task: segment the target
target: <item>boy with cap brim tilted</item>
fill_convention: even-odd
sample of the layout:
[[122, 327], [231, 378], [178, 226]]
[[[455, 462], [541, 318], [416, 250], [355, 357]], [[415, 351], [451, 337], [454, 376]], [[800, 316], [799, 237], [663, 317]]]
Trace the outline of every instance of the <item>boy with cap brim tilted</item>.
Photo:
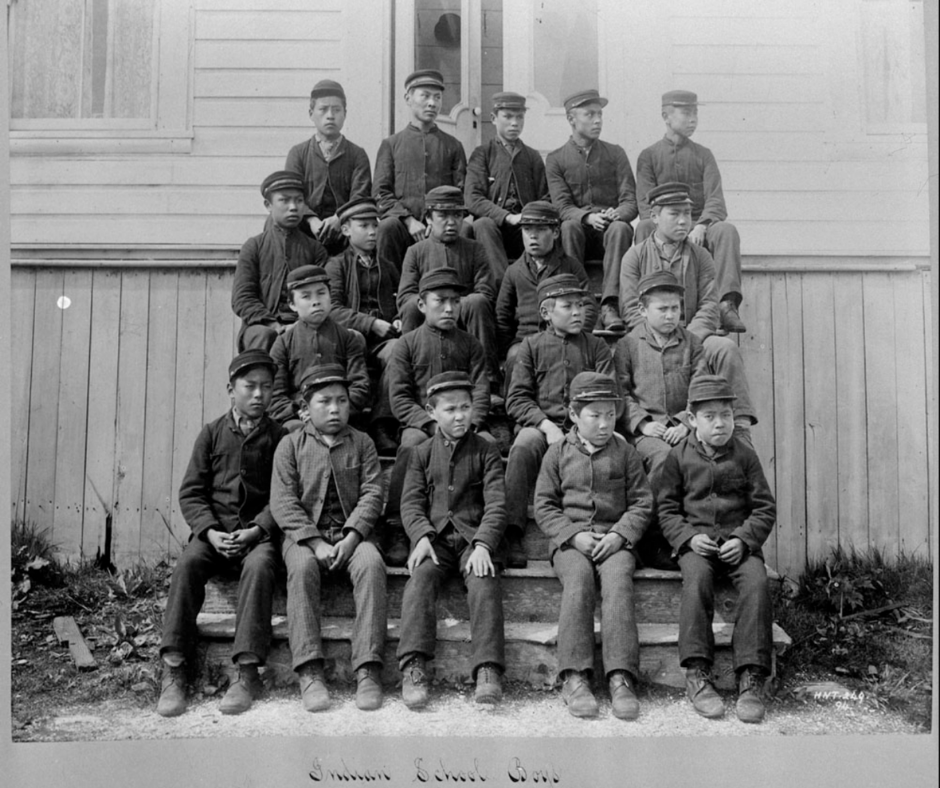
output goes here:
[[337, 210], [343, 235], [348, 241], [348, 247], [339, 255], [330, 259], [325, 268], [329, 277], [333, 319], [347, 328], [358, 331], [366, 340], [366, 357], [374, 392], [371, 416], [371, 431], [379, 453], [394, 453], [397, 444], [394, 438], [397, 428], [389, 403], [386, 370], [401, 328], [401, 322], [397, 317], [396, 295], [400, 272], [391, 261], [380, 259], [376, 253], [377, 209], [370, 197], [347, 202]]
[[348, 392], [351, 412], [359, 415], [370, 400], [370, 383], [365, 361], [365, 340], [359, 332], [342, 326], [331, 318], [332, 305], [328, 274], [323, 268], [316, 266], [304, 266], [290, 272], [287, 278], [290, 308], [297, 316], [297, 322], [277, 338], [271, 352], [277, 366], [270, 410], [272, 416], [292, 431], [300, 428], [306, 416], [300, 383], [309, 365], [335, 363], [343, 367], [349, 381]]
[[543, 280], [538, 287], [538, 301], [543, 330], [524, 338], [515, 359], [506, 402], [507, 413], [515, 421], [518, 431], [508, 456], [506, 478], [508, 488], [514, 491], [507, 505], [508, 532], [511, 567], [525, 566], [526, 562], [520, 543], [527, 524], [527, 505], [531, 498], [541, 461], [548, 447], [562, 440], [569, 426], [569, 389], [574, 378], [581, 372], [591, 371], [613, 376], [614, 368], [609, 347], [604, 340], [584, 331], [585, 303], [589, 298], [576, 277], [570, 274], [561, 274]]
[[558, 628], [558, 668], [564, 699], [573, 717], [592, 717], [598, 714], [598, 704], [590, 686], [594, 662], [594, 614], [597, 580], [600, 584], [602, 657], [615, 717], [632, 720], [640, 714], [636, 691], [639, 674], [639, 641], [634, 608], [633, 576], [636, 564], [634, 551], [648, 524], [652, 510], [652, 494], [638, 454], [614, 429], [622, 403], [615, 379], [595, 372], [577, 374], [570, 387], [570, 417], [573, 425], [563, 440], [549, 447], [539, 472], [535, 495], [535, 521], [551, 541], [551, 563], [563, 586]]
[[[378, 234], [378, 252], [380, 257], [391, 260], [401, 268], [406, 250], [411, 244], [426, 238], [427, 228], [423, 221], [425, 193], [438, 186], [455, 186], [463, 190], [466, 171], [466, 155], [460, 141], [440, 129], [435, 121], [442, 108], [444, 85], [442, 73], [433, 69], [424, 69], [411, 73], [405, 81], [405, 101], [411, 112], [411, 121], [405, 129], [383, 140], [377, 153], [373, 183], [373, 196], [378, 206], [381, 218]], [[468, 224], [461, 232], [467, 233]]]
[[492, 121], [495, 131], [494, 139], [476, 148], [470, 156], [467, 167], [465, 194], [468, 207], [473, 217], [473, 237], [483, 245], [498, 291], [509, 262], [519, 258], [524, 250], [521, 228], [522, 208], [530, 202], [549, 199], [544, 164], [540, 153], [526, 145], [519, 139], [524, 127], [526, 110], [525, 97], [514, 92], [498, 92], [493, 95]]
[[632, 221], [638, 214], [634, 176], [628, 157], [621, 146], [600, 140], [606, 98], [599, 97], [597, 89], [579, 91], [567, 97], [564, 104], [572, 135], [564, 146], [548, 154], [546, 161], [546, 173], [552, 201], [561, 215], [561, 241], [566, 254], [582, 262], [603, 255], [603, 283], [600, 318], [603, 329], [622, 333], [625, 328], [618, 309], [617, 293], [620, 264], [633, 239]]
[[677, 554], [683, 577], [680, 617], [679, 657], [686, 672], [687, 693], [697, 713], [708, 718], [722, 717], [725, 706], [710, 680], [714, 655], [714, 635], [712, 627], [715, 581], [721, 576], [730, 576], [738, 595], [732, 639], [733, 663], [738, 679], [737, 717], [743, 722], [756, 723], [764, 719], [763, 688], [772, 667], [772, 606], [761, 548], [771, 532], [776, 516], [775, 502], [754, 449], [734, 434], [734, 390], [722, 377], [700, 374], [689, 384], [689, 417], [693, 433], [669, 451], [664, 463], [656, 496], [660, 522], [664, 533]]
[[652, 189], [648, 194], [655, 231], [642, 243], [631, 248], [624, 257], [620, 275], [620, 305], [629, 330], [646, 322], [639, 305], [639, 282], [644, 276], [661, 271], [670, 271], [683, 288], [682, 308], [679, 315], [679, 324], [702, 340], [706, 363], [711, 371], [724, 377], [731, 384], [736, 396], [736, 426], [746, 440], [750, 439], [750, 426], [757, 423], [756, 412], [751, 401], [743, 358], [737, 344], [727, 337], [718, 335], [719, 320], [714, 261], [706, 248], [687, 241], [692, 222], [692, 202], [687, 184], [675, 182], [663, 184]]
[[697, 95], [692, 91], [674, 90], [662, 95], [662, 117], [667, 128], [663, 139], [642, 151], [637, 161], [637, 192], [640, 220], [636, 229], [636, 244], [642, 244], [654, 229], [650, 216], [649, 192], [657, 186], [670, 182], [682, 182], [689, 185], [692, 202], [692, 228], [689, 233], [689, 241], [707, 248], [715, 261], [721, 328], [727, 332], [742, 332], [746, 330], [737, 312], [742, 300], [740, 238], [735, 226], [726, 221], [727, 213], [718, 166], [711, 151], [689, 139], [697, 128], [698, 106]]
[[505, 525], [503, 469], [498, 448], [472, 431], [474, 385], [465, 372], [456, 371], [440, 373], [429, 380], [426, 388], [427, 414], [438, 425], [434, 436], [412, 452], [402, 493], [402, 518], [413, 547], [407, 563], [411, 575], [403, 593], [401, 635], [397, 656], [403, 675], [402, 696], [407, 707], [414, 709], [425, 706], [428, 699], [427, 661], [433, 659], [436, 642], [436, 600], [441, 583], [450, 575], [459, 574], [466, 585], [470, 615], [472, 655], [471, 674], [476, 683], [475, 700], [481, 703], [496, 703], [502, 696], [501, 676], [505, 669], [503, 614], [500, 585], [501, 541]]
[[427, 411], [426, 389], [430, 379], [443, 372], [460, 371], [468, 375], [473, 385], [472, 395], [473, 411], [471, 420], [473, 428], [489, 440], [493, 439], [484, 431], [489, 408], [489, 380], [482, 346], [472, 335], [457, 328], [457, 317], [464, 288], [453, 268], [435, 268], [422, 276], [419, 286], [418, 306], [426, 319], [422, 325], [402, 337], [394, 350], [388, 372], [390, 400], [393, 412], [401, 426], [400, 445], [391, 474], [386, 518], [388, 543], [387, 558], [391, 566], [403, 566], [410, 550], [401, 524], [399, 508], [405, 474], [413, 448], [435, 434], [436, 423]]
[[356, 612], [351, 645], [351, 662], [357, 678], [356, 707], [365, 710], [378, 709], [382, 702], [381, 676], [387, 619], [385, 566], [375, 543], [374, 529], [384, 501], [379, 459], [371, 438], [349, 426], [348, 380], [344, 369], [335, 363], [308, 367], [303, 377], [302, 390], [310, 416], [303, 429], [290, 434], [276, 449], [271, 487], [271, 510], [284, 535], [283, 556], [287, 571], [287, 622], [293, 669], [298, 673], [303, 707], [311, 713], [329, 708], [330, 698], [325, 681], [321, 625], [320, 587], [325, 579], [345, 572], [352, 581]]
[[303, 174], [308, 212], [305, 220], [312, 235], [324, 245], [331, 256], [341, 253], [345, 245], [338, 208], [348, 202], [370, 197], [372, 188], [371, 170], [368, 156], [362, 148], [349, 141], [342, 133], [347, 111], [347, 98], [342, 85], [334, 80], [324, 79], [316, 83], [310, 93], [309, 115], [315, 126], [315, 132], [309, 140], [292, 147], [286, 158], [285, 169]]
[[459, 315], [459, 325], [478, 339], [486, 355], [491, 383], [499, 379], [499, 370], [494, 321], [494, 309], [496, 294], [493, 276], [483, 247], [478, 241], [459, 236], [459, 230], [467, 213], [461, 189], [443, 185], [430, 191], [425, 198], [429, 237], [409, 247], [405, 255], [398, 292], [398, 303], [402, 321], [402, 333], [408, 333], [422, 323], [423, 317], [417, 305], [420, 278], [429, 271], [446, 266], [456, 271], [465, 292], [461, 299]]
[[239, 349], [256, 348], [270, 351], [277, 337], [296, 321], [296, 314], [290, 309], [285, 287], [287, 276], [295, 268], [307, 265], [325, 265], [328, 255], [322, 244], [299, 230], [305, 210], [303, 180], [297, 172], [279, 171], [267, 177], [261, 185], [265, 208], [269, 211], [269, 219], [262, 233], [247, 240], [242, 246], [236, 266], [232, 292], [232, 309], [242, 322], [238, 340]]
[[239, 583], [233, 658], [239, 674], [226, 693], [221, 703], [222, 714], [237, 714], [246, 711], [263, 690], [258, 668], [265, 662], [271, 639], [271, 619], [274, 588], [280, 565], [280, 534], [268, 505], [274, 452], [285, 430], [265, 414], [271, 395], [275, 363], [265, 350], [251, 349], [240, 353], [230, 364], [228, 389], [232, 408], [218, 419], [204, 426], [198, 437], [179, 492], [180, 511], [193, 532], [173, 572], [164, 618], [163, 636], [160, 651], [164, 665], [162, 690], [156, 711], [163, 716], [177, 716], [186, 710], [186, 664], [194, 654], [197, 638], [196, 619], [205, 597], [205, 585], [210, 578], [221, 573], [239, 573]]

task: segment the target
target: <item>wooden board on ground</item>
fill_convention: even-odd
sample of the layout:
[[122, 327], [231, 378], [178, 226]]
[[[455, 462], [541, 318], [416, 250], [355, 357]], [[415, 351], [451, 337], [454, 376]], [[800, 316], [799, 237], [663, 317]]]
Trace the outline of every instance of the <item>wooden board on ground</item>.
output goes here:
[[89, 670], [97, 668], [96, 660], [87, 645], [73, 617], [68, 616], [54, 618], [53, 625], [56, 636], [60, 645], [68, 644], [71, 657], [79, 670]]

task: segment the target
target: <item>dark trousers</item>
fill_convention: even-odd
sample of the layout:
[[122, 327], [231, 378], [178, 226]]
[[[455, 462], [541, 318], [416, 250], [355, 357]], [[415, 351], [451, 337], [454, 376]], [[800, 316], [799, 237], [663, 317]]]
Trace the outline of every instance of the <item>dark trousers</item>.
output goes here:
[[484, 246], [485, 252], [496, 281], [496, 290], [499, 291], [501, 283], [510, 262], [515, 260], [522, 256], [524, 249], [521, 227], [504, 223], [499, 225], [492, 219], [488, 217], [480, 217], [473, 222], [473, 231], [475, 239]]
[[765, 566], [761, 556], [749, 555], [737, 566], [730, 566], [715, 558], [705, 558], [690, 550], [678, 557], [683, 579], [680, 613], [679, 643], [680, 665], [687, 667], [689, 660], [698, 659], [714, 662], [714, 635], [712, 627], [714, 608], [714, 585], [717, 578], [726, 574], [731, 578], [738, 595], [732, 639], [733, 663], [735, 671], [750, 665], [759, 667], [769, 674], [771, 670], [773, 613]]
[[616, 306], [619, 300], [619, 282], [622, 258], [629, 249], [633, 240], [633, 229], [630, 224], [620, 221], [612, 221], [603, 233], [574, 220], [565, 220], [561, 226], [561, 241], [565, 254], [578, 260], [583, 264], [587, 260], [603, 256], [603, 269], [602, 304], [609, 302]]
[[394, 419], [389, 398], [389, 385], [387, 375], [387, 368], [398, 339], [392, 338], [373, 342], [367, 341], [367, 349], [366, 359], [374, 394], [370, 419], [372, 423], [385, 419]]
[[386, 522], [392, 520], [399, 521], [400, 528], [400, 501], [407, 469], [413, 448], [429, 439], [429, 435], [423, 430], [412, 427], [404, 427], [401, 432], [395, 461], [390, 473], [388, 496], [385, 512]]
[[517, 530], [520, 536], [525, 533], [528, 517], [527, 506], [532, 499], [542, 460], [548, 448], [548, 440], [540, 429], [524, 426], [516, 435], [508, 456], [505, 477], [506, 489], [513, 492], [507, 496], [506, 507], [508, 528]]
[[436, 644], [436, 603], [441, 583], [446, 577], [460, 573], [467, 591], [470, 616], [472, 657], [471, 676], [482, 664], [493, 663], [505, 670], [505, 654], [504, 625], [500, 576], [501, 566], [494, 561], [497, 576], [478, 577], [466, 571], [467, 563], [474, 548], [465, 541], [452, 527], [448, 526], [432, 543], [440, 565], [428, 558], [416, 567], [405, 587], [402, 603], [401, 636], [397, 654], [400, 668], [416, 653], [433, 660]]
[[635, 615], [633, 577], [637, 561], [631, 551], [623, 548], [598, 565], [573, 547], [563, 547], [552, 555], [552, 565], [563, 586], [558, 628], [558, 664], [559, 674], [566, 670], [591, 671], [594, 665], [594, 614], [597, 580], [600, 584], [601, 600], [601, 633], [603, 666], [606, 675], [616, 670], [626, 670], [637, 680], [639, 673], [639, 639]]
[[[289, 643], [292, 655], [292, 665], [295, 670], [309, 661], [323, 659], [321, 628], [322, 614], [320, 588], [329, 571], [319, 565], [311, 548], [284, 538], [283, 556], [287, 571], [287, 611]], [[371, 662], [383, 663], [387, 617], [386, 573], [384, 563], [378, 549], [369, 540], [358, 543], [344, 570], [352, 581], [356, 614], [352, 632], [351, 659], [353, 670]], [[338, 532], [331, 532], [327, 541], [334, 543], [343, 536]]]
[[208, 580], [219, 574], [240, 573], [236, 614], [236, 629], [232, 652], [233, 662], [242, 654], [251, 653], [263, 664], [269, 651], [272, 629], [271, 622], [273, 597], [280, 564], [277, 547], [269, 541], [257, 543], [241, 561], [233, 561], [222, 556], [206, 541], [196, 538], [190, 541], [184, 549], [173, 572], [164, 617], [164, 629], [160, 652], [177, 651], [191, 656], [197, 641], [196, 619], [205, 599], [205, 586]]

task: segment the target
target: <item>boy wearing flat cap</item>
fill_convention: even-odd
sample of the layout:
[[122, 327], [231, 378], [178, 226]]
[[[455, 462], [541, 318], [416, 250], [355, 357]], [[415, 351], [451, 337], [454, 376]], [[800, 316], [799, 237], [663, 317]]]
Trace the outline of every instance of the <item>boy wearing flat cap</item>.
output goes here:
[[450, 575], [459, 574], [466, 584], [470, 614], [472, 654], [471, 675], [476, 682], [475, 701], [481, 703], [497, 703], [502, 695], [501, 676], [505, 669], [505, 652], [500, 574], [501, 568], [501, 541], [505, 525], [505, 499], [502, 462], [497, 446], [472, 432], [474, 382], [463, 371], [449, 371], [431, 377], [426, 388], [427, 414], [438, 426], [433, 437], [415, 448], [410, 459], [402, 495], [402, 518], [413, 548], [407, 563], [411, 576], [403, 592], [401, 634], [397, 657], [403, 674], [402, 697], [407, 707], [414, 709], [425, 706], [428, 699], [427, 661], [434, 658], [436, 639], [436, 598], [441, 582]]
[[474, 238], [482, 244], [494, 275], [495, 283], [498, 290], [508, 265], [524, 252], [521, 228], [522, 208], [529, 202], [549, 199], [545, 168], [541, 155], [521, 141], [520, 136], [524, 128], [526, 108], [525, 97], [514, 92], [498, 92], [493, 95], [492, 121], [497, 135], [491, 141], [476, 148], [471, 155], [467, 167], [465, 194], [470, 212], [474, 218], [473, 227]]
[[228, 389], [232, 409], [204, 427], [197, 438], [179, 493], [180, 510], [193, 532], [174, 569], [164, 616], [163, 636], [160, 651], [165, 669], [157, 712], [164, 717], [176, 716], [186, 711], [186, 663], [194, 656], [197, 639], [196, 619], [203, 602], [206, 582], [215, 575], [236, 573], [239, 577], [235, 635], [232, 657], [239, 673], [220, 703], [222, 714], [237, 714], [247, 710], [263, 690], [258, 668], [264, 664], [270, 646], [272, 603], [279, 566], [279, 531], [268, 505], [274, 452], [284, 433], [283, 428], [265, 414], [272, 392], [274, 362], [266, 351], [252, 348], [237, 355], [230, 364]]
[[363, 335], [366, 341], [366, 359], [372, 383], [373, 401], [371, 414], [372, 434], [380, 453], [394, 452], [396, 443], [393, 437], [397, 430], [389, 403], [386, 370], [402, 325], [397, 316], [396, 294], [400, 272], [392, 262], [380, 259], [376, 253], [377, 209], [374, 201], [367, 197], [350, 201], [338, 209], [342, 233], [350, 244], [341, 254], [330, 259], [326, 266], [330, 283], [331, 315], [336, 322]]
[[639, 282], [644, 276], [661, 271], [670, 271], [684, 289], [678, 324], [702, 340], [706, 364], [710, 370], [723, 375], [731, 385], [737, 398], [736, 425], [744, 434], [757, 422], [756, 412], [751, 401], [742, 355], [736, 343], [727, 337], [718, 335], [719, 315], [714, 263], [709, 252], [703, 247], [687, 241], [692, 222], [692, 202], [687, 184], [675, 182], [662, 184], [649, 191], [652, 219], [656, 229], [643, 243], [632, 247], [624, 257], [620, 274], [620, 300], [622, 313], [630, 331], [646, 321], [639, 304]]
[[587, 294], [574, 274], [561, 274], [543, 280], [538, 286], [538, 301], [543, 330], [523, 338], [516, 356], [506, 402], [507, 413], [515, 422], [518, 430], [508, 457], [506, 477], [508, 487], [515, 492], [507, 504], [508, 538], [511, 550], [510, 567], [525, 566], [524, 552], [520, 562], [521, 540], [527, 521], [527, 505], [533, 492], [540, 465], [548, 447], [562, 440], [571, 423], [569, 419], [569, 390], [574, 378], [585, 370], [613, 376], [615, 370], [606, 341], [583, 330]]
[[241, 249], [235, 271], [232, 294], [232, 309], [242, 322], [238, 340], [239, 349], [256, 348], [270, 351], [277, 337], [296, 320], [296, 314], [290, 309], [285, 284], [289, 272], [298, 267], [308, 265], [325, 265], [328, 253], [319, 242], [301, 232], [299, 228], [305, 209], [303, 179], [297, 172], [279, 171], [268, 176], [261, 185], [264, 204], [270, 215], [263, 233], [247, 240]]
[[596, 717], [599, 706], [590, 686], [594, 661], [594, 614], [597, 580], [601, 591], [601, 632], [603, 667], [607, 678], [613, 715], [630, 721], [639, 715], [636, 687], [639, 676], [639, 641], [634, 608], [633, 576], [636, 565], [635, 548], [650, 521], [653, 497], [638, 454], [614, 429], [622, 402], [615, 379], [595, 372], [582, 372], [571, 381], [569, 413], [573, 425], [564, 438], [550, 447], [540, 468], [535, 495], [535, 517], [538, 525], [551, 541], [551, 563], [563, 586], [558, 628], [558, 665], [563, 697], [573, 717]]
[[473, 336], [457, 327], [457, 317], [464, 288], [455, 270], [446, 266], [426, 272], [420, 279], [418, 305], [426, 320], [417, 329], [404, 335], [395, 347], [388, 372], [390, 398], [393, 413], [401, 426], [400, 445], [391, 474], [389, 489], [389, 501], [386, 513], [387, 531], [391, 543], [386, 553], [390, 566], [404, 566], [408, 552], [398, 508], [406, 470], [413, 448], [435, 434], [436, 424], [427, 411], [426, 388], [430, 379], [443, 372], [460, 371], [468, 374], [473, 386], [472, 395], [473, 411], [471, 421], [475, 430], [481, 434], [485, 429], [489, 408], [489, 384], [483, 348]]
[[659, 185], [670, 182], [681, 182], [689, 185], [692, 202], [692, 225], [688, 237], [689, 241], [707, 248], [715, 262], [721, 328], [727, 332], [742, 332], [746, 330], [737, 312], [742, 300], [740, 238], [737, 229], [727, 221], [727, 212], [718, 165], [711, 151], [689, 139], [697, 128], [698, 108], [697, 95], [692, 91], [674, 90], [662, 95], [662, 117], [667, 128], [663, 139], [642, 151], [637, 161], [637, 191], [640, 220], [636, 229], [636, 244], [642, 244], [655, 228], [651, 216], [650, 191]]
[[738, 595], [732, 639], [733, 663], [738, 679], [737, 717], [743, 722], [758, 723], [764, 718], [763, 686], [771, 671], [773, 610], [761, 548], [775, 525], [775, 502], [754, 449], [734, 434], [734, 390], [722, 377], [713, 375], [698, 375], [690, 382], [688, 398], [692, 433], [670, 451], [664, 462], [656, 498], [662, 530], [677, 554], [683, 578], [680, 612], [679, 664], [686, 669], [686, 691], [697, 713], [708, 718], [722, 717], [725, 708], [710, 679], [714, 655], [713, 615], [715, 579], [730, 576]]
[[306, 193], [307, 214], [304, 219], [311, 234], [323, 244], [331, 256], [341, 253], [347, 242], [341, 231], [339, 207], [352, 200], [371, 197], [372, 184], [370, 162], [365, 151], [345, 138], [342, 133], [347, 111], [347, 98], [342, 85], [334, 80], [324, 79], [316, 83], [310, 93], [309, 115], [315, 126], [315, 132], [309, 140], [292, 147], [286, 158], [285, 169], [302, 174]]
[[353, 413], [358, 415], [370, 400], [370, 389], [368, 373], [365, 362], [365, 340], [358, 331], [347, 329], [331, 318], [332, 304], [327, 271], [319, 266], [305, 266], [290, 272], [286, 285], [290, 296], [290, 308], [298, 317], [297, 322], [277, 338], [271, 352], [277, 366], [270, 410], [273, 418], [279, 421], [292, 431], [301, 427], [306, 415], [301, 389], [301, 381], [308, 367], [315, 364], [336, 363], [342, 366], [349, 381], [349, 402]]
[[491, 382], [499, 379], [499, 366], [495, 335], [494, 310], [496, 295], [493, 275], [483, 247], [479, 242], [459, 236], [459, 229], [467, 213], [462, 191], [456, 187], [440, 186], [426, 194], [426, 218], [430, 231], [429, 237], [409, 247], [405, 255], [398, 291], [398, 304], [402, 322], [402, 333], [408, 333], [422, 323], [422, 314], [417, 305], [419, 278], [429, 271], [446, 266], [456, 271], [465, 290], [461, 299], [458, 324], [478, 339], [486, 355]]
[[460, 141], [440, 129], [435, 122], [442, 107], [444, 83], [442, 74], [432, 68], [412, 72], [405, 81], [405, 101], [412, 115], [409, 125], [404, 130], [384, 139], [377, 154], [373, 183], [373, 195], [380, 213], [377, 247], [380, 256], [391, 260], [401, 268], [406, 250], [411, 244], [426, 238], [427, 227], [423, 220], [425, 193], [438, 186], [455, 186], [463, 190], [466, 171], [466, 156]]
[[387, 620], [386, 569], [375, 543], [374, 529], [382, 508], [383, 496], [380, 462], [371, 438], [348, 425], [349, 413], [348, 381], [344, 368], [335, 364], [311, 365], [303, 375], [301, 388], [310, 416], [304, 427], [281, 442], [275, 454], [271, 488], [271, 510], [284, 535], [282, 552], [287, 571], [287, 622], [293, 669], [298, 673], [303, 708], [313, 713], [329, 708], [330, 698], [325, 679], [322, 640], [320, 587], [325, 580], [344, 572], [352, 581], [356, 612], [353, 628], [351, 661], [357, 680], [356, 705], [365, 711], [380, 708], [382, 701], [381, 677]]
[[603, 285], [600, 317], [603, 328], [622, 333], [624, 329], [617, 303], [620, 262], [633, 241], [632, 220], [637, 217], [636, 186], [630, 162], [622, 147], [599, 139], [602, 128], [603, 108], [609, 102], [595, 90], [583, 90], [566, 97], [564, 105], [573, 134], [564, 146], [548, 154], [546, 161], [547, 178], [552, 201], [561, 214], [561, 240], [565, 253], [584, 264], [585, 260], [603, 256]]

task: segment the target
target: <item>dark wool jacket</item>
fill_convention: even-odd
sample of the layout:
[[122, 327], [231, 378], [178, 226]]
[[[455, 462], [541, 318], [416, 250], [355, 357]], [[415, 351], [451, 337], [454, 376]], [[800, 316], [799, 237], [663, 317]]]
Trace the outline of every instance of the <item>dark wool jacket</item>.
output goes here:
[[384, 503], [384, 490], [379, 459], [371, 437], [346, 425], [337, 436], [338, 440], [331, 447], [325, 444], [308, 422], [304, 428], [291, 433], [280, 443], [275, 454], [271, 488], [271, 511], [286, 539], [299, 543], [306, 539], [323, 536], [317, 526], [322, 513], [330, 478], [334, 480], [345, 518], [344, 533], [355, 529], [363, 539], [370, 539]]
[[296, 228], [286, 231], [270, 223], [262, 233], [247, 240], [241, 249], [235, 272], [232, 293], [232, 309], [245, 326], [271, 322], [290, 323], [296, 321], [296, 314], [289, 309], [285, 285], [288, 273], [295, 268], [305, 265], [325, 266], [328, 258], [327, 252], [321, 244]]
[[588, 531], [602, 534], [612, 531], [623, 537], [631, 548], [635, 548], [650, 522], [653, 508], [653, 498], [640, 455], [623, 437], [615, 433], [602, 449], [592, 454], [583, 446], [576, 427], [572, 427], [564, 439], [550, 446], [544, 457], [537, 480], [535, 492], [535, 519], [540, 529], [552, 540], [552, 553], [578, 533]]
[[[546, 259], [544, 268], [537, 273], [535, 264], [527, 253], [511, 264], [507, 269], [501, 285], [495, 308], [497, 335], [501, 351], [505, 352], [510, 345], [520, 342], [524, 337], [539, 332], [540, 322], [537, 288], [540, 282], [547, 278], [561, 274], [574, 274], [581, 285], [590, 293], [589, 279], [583, 265], [575, 259], [565, 255], [557, 245]], [[593, 297], [589, 296], [586, 303], [583, 331], [588, 332], [593, 330], [597, 316], [597, 306]]]
[[[326, 271], [329, 276], [332, 308], [331, 317], [345, 327], [356, 330], [368, 338], [376, 318], [360, 311], [362, 304], [362, 296], [360, 290], [358, 252], [351, 247], [347, 247], [342, 254], [332, 257], [326, 265]], [[379, 276], [377, 297], [379, 304], [380, 317], [389, 322], [395, 319], [397, 311], [395, 295], [398, 287], [399, 275], [397, 267], [389, 261], [378, 260]]]
[[[343, 137], [329, 163], [325, 160], [315, 137], [311, 137], [308, 141], [298, 144], [291, 148], [286, 159], [285, 170], [301, 173], [304, 177], [306, 201], [311, 213], [323, 220], [334, 214], [337, 208], [351, 200], [370, 197], [372, 188], [371, 170], [368, 156], [363, 149]], [[324, 206], [324, 195], [328, 188], [333, 196], [327, 198]]]
[[506, 210], [505, 205], [510, 196], [512, 182], [515, 178], [516, 195], [523, 206], [532, 201], [550, 199], [544, 165], [541, 154], [517, 140], [517, 153], [513, 157], [501, 142], [494, 139], [476, 148], [471, 155], [467, 167], [465, 197], [470, 212], [475, 218], [486, 217], [493, 219], [499, 226], [510, 212]]
[[271, 355], [277, 366], [269, 412], [272, 417], [281, 422], [296, 418], [302, 399], [300, 392], [300, 382], [306, 369], [313, 364], [337, 363], [345, 367], [349, 384], [348, 388], [351, 414], [359, 413], [370, 400], [370, 383], [365, 361], [365, 340], [359, 332], [346, 328], [328, 316], [317, 329], [301, 319], [277, 338], [271, 350]]
[[483, 543], [492, 553], [496, 553], [506, 527], [503, 461], [496, 445], [482, 438], [471, 431], [456, 442], [446, 439], [439, 430], [431, 439], [415, 447], [410, 458], [401, 498], [402, 523], [413, 545], [426, 535], [432, 540], [450, 524], [469, 544]]
[[453, 243], [446, 244], [434, 238], [428, 238], [411, 245], [407, 250], [404, 258], [398, 290], [398, 301], [399, 309], [413, 296], [419, 294], [419, 285], [422, 275], [428, 271], [447, 266], [456, 269], [459, 280], [469, 292], [484, 295], [492, 304], [496, 299], [495, 281], [482, 244], [474, 240], [459, 236]]
[[662, 467], [660, 484], [656, 494], [658, 518], [665, 536], [677, 553], [688, 547], [685, 543], [698, 533], [706, 533], [716, 541], [740, 537], [752, 554], [761, 557], [761, 547], [770, 534], [776, 519], [775, 502], [755, 451], [739, 438], [734, 437], [712, 457], [708, 456], [694, 432], [670, 450]]
[[582, 221], [587, 214], [609, 208], [616, 209], [618, 219], [628, 223], [637, 217], [636, 185], [633, 172], [627, 156], [621, 146], [600, 140], [594, 142], [587, 157], [583, 156], [574, 140], [570, 139], [564, 146], [548, 154], [546, 161], [546, 174], [552, 201], [564, 220]]
[[410, 216], [421, 220], [425, 212], [425, 196], [431, 189], [442, 185], [463, 188], [466, 171], [466, 156], [460, 141], [435, 126], [428, 132], [423, 132], [411, 123], [405, 129], [383, 140], [377, 154], [373, 184], [373, 196], [377, 203], [382, 218], [393, 216], [403, 219]]
[[278, 531], [269, 508], [269, 498], [273, 460], [276, 447], [285, 433], [280, 425], [267, 416], [261, 418], [253, 431], [246, 436], [242, 435], [230, 411], [203, 427], [195, 442], [190, 461], [182, 481], [179, 493], [180, 510], [192, 531], [192, 538], [206, 538], [206, 532], [213, 529], [231, 533], [257, 523], [270, 538], [278, 538]]

